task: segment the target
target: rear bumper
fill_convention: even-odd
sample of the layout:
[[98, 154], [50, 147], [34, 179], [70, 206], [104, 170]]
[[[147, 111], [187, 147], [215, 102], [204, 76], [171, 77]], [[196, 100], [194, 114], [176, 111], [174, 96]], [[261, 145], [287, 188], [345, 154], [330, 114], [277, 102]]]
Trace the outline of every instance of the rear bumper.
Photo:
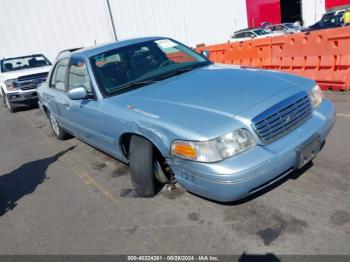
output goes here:
[[201, 196], [218, 201], [225, 202], [233, 201], [243, 198], [260, 190], [281, 179], [297, 168], [298, 163], [297, 154], [297, 150], [307, 141], [316, 136], [320, 138], [321, 141], [325, 141], [326, 137], [332, 128], [335, 122], [335, 111], [331, 103], [326, 99], [313, 113], [312, 117], [302, 125], [285, 136], [274, 142], [268, 145], [262, 146], [258, 146], [236, 156], [217, 163], [200, 163], [178, 159], [169, 159], [168, 162], [176, 176], [178, 183], [188, 190]]

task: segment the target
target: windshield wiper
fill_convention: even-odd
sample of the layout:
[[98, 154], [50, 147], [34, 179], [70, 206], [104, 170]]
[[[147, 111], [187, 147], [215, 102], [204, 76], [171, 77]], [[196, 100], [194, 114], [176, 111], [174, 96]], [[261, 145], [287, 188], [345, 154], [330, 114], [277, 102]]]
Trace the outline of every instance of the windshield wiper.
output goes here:
[[114, 90], [118, 92], [120, 91], [131, 88], [144, 86], [150, 84], [158, 82], [158, 80], [145, 80], [143, 81], [138, 81], [132, 82], [120, 87], [119, 87]]
[[168, 78], [173, 76], [180, 75], [180, 74], [194, 70], [194, 69], [198, 67], [195, 66], [190, 67], [182, 68], [181, 68], [171, 72], [171, 73], [165, 75], [159, 78], [158, 79], [160, 80]]

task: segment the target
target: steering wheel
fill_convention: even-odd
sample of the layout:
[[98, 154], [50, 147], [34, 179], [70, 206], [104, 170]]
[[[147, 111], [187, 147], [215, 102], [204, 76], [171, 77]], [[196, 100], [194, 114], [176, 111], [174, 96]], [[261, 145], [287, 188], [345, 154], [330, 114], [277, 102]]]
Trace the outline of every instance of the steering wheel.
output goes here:
[[159, 68], [162, 68], [167, 65], [174, 64], [175, 62], [171, 60], [167, 60], [163, 62], [159, 65], [158, 69]]

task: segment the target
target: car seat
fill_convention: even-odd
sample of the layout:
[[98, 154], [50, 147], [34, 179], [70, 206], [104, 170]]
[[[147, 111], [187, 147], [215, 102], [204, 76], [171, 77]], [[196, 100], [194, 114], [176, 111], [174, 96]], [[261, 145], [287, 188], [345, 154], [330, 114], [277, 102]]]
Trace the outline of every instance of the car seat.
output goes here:
[[10, 63], [5, 63], [4, 66], [4, 68], [8, 71], [12, 70], [13, 69], [13, 65]]
[[101, 77], [102, 82], [105, 88], [110, 90], [118, 86], [128, 82], [127, 72], [126, 71], [124, 66], [120, 66], [119, 67], [118, 62], [111, 62], [104, 65], [99, 69]]
[[155, 59], [153, 55], [149, 52], [136, 52], [130, 55], [130, 64], [132, 68], [131, 72], [130, 73], [130, 78], [132, 79], [136, 79], [141, 77], [149, 72], [154, 70], [158, 68], [159, 64], [157, 59]]

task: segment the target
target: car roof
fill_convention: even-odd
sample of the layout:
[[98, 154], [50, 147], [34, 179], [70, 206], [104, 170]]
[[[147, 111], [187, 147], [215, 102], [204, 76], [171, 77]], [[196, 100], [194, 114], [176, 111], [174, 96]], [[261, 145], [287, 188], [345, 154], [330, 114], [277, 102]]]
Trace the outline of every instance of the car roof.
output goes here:
[[83, 47], [79, 47], [77, 48], [71, 48], [60, 51], [57, 55], [55, 59], [55, 61], [57, 61], [65, 58], [69, 58], [71, 55], [71, 53], [75, 52], [75, 51], [83, 49]]
[[78, 50], [72, 53], [72, 56], [76, 56], [79, 55], [89, 57], [91, 57], [110, 50], [123, 47], [130, 45], [141, 43], [154, 40], [163, 39], [168, 38], [159, 36], [158, 37], [154, 36], [155, 37], [146, 37], [130, 39], [113, 42], [85, 48], [81, 49]]
[[277, 26], [289, 24], [294, 24], [292, 23], [281, 23], [277, 24], [273, 24], [265, 26], [266, 27]]
[[70, 52], [71, 53], [84, 48], [85, 47], [75, 47], [77, 48], [73, 48], [65, 49], [59, 52], [60, 53], [66, 52]]
[[235, 32], [234, 33], [234, 34], [239, 33], [248, 32], [253, 31], [258, 29], [262, 29], [264, 27], [252, 27], [250, 28], [242, 29]]

